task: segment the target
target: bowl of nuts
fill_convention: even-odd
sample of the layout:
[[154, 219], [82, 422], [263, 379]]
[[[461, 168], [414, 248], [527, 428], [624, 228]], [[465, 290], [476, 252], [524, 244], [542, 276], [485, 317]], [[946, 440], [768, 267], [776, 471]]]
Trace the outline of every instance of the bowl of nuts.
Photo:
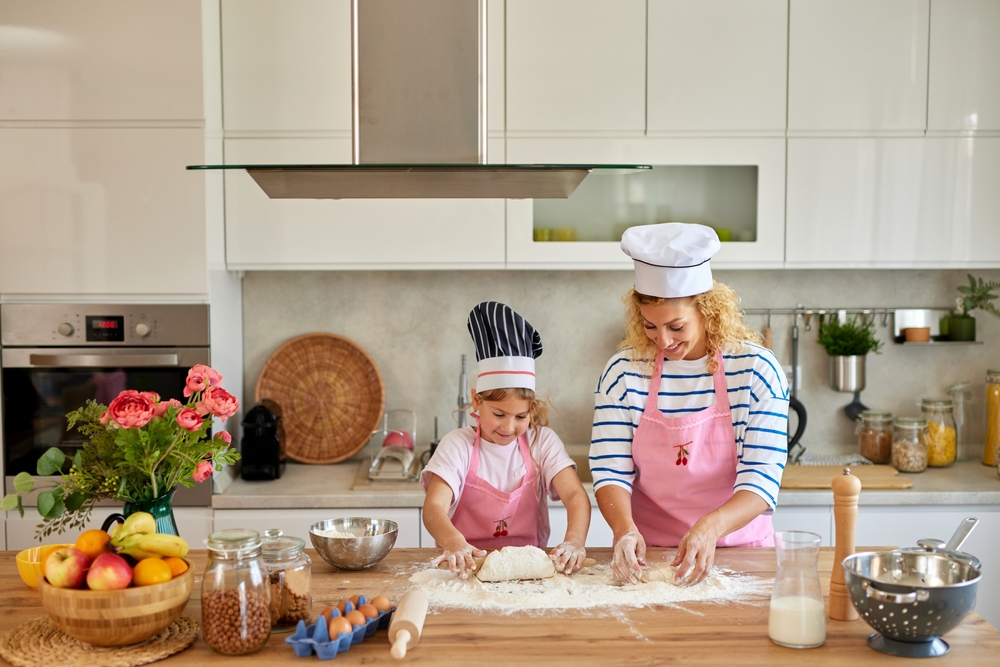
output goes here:
[[374, 518], [350, 517], [317, 522], [310, 526], [309, 534], [312, 544], [322, 558], [331, 565], [343, 570], [362, 570], [375, 566], [387, 555], [394, 545], [398, 532], [398, 525], [390, 520]]

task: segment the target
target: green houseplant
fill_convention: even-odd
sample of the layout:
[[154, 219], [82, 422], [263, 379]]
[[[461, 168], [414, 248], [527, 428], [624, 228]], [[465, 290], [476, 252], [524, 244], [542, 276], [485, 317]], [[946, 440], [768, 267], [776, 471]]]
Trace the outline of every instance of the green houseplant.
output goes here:
[[844, 409], [854, 419], [864, 408], [860, 401], [859, 395], [865, 386], [865, 359], [869, 352], [880, 353], [883, 343], [876, 336], [872, 322], [861, 323], [856, 316], [852, 319], [841, 321], [838, 317], [827, 322], [821, 321], [819, 328], [818, 341], [825, 349], [829, 356], [829, 381], [832, 389], [842, 392], [855, 392], [854, 402]]
[[974, 341], [976, 337], [975, 324], [975, 318], [970, 314], [973, 310], [978, 309], [1000, 318], [1000, 309], [992, 302], [999, 297], [993, 290], [1000, 290], [1000, 283], [977, 279], [968, 273], [969, 285], [961, 285], [957, 288], [962, 296], [958, 297], [956, 303], [958, 312], [951, 314], [948, 318], [947, 326], [948, 339], [952, 341]]

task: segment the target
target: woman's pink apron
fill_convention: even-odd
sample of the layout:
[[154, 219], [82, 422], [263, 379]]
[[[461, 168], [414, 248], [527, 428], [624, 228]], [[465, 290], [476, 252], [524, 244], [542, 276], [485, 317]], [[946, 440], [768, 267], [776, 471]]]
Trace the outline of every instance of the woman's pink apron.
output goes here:
[[[664, 359], [660, 353], [653, 369], [647, 401], [632, 442], [632, 455], [637, 473], [632, 492], [632, 508], [633, 520], [648, 546], [669, 547], [677, 546], [682, 538], [701, 517], [719, 507], [733, 496], [738, 459], [722, 356], [717, 354], [717, 369], [714, 376], [715, 405], [683, 417], [667, 418], [658, 410], [657, 401]], [[774, 546], [771, 516], [759, 515], [743, 528], [718, 539], [717, 546]]]

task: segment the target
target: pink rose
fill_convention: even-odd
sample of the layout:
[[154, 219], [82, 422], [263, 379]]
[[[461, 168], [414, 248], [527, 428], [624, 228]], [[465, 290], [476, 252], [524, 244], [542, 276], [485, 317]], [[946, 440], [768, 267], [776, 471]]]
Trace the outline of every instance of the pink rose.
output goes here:
[[198, 463], [195, 470], [192, 474], [193, 479], [198, 482], [202, 482], [208, 479], [212, 474], [214, 470], [213, 465], [211, 461], [203, 461]]
[[170, 407], [180, 408], [183, 405], [176, 399], [170, 399], [159, 403], [155, 407], [155, 416], [160, 417], [164, 415]]
[[154, 417], [155, 405], [148, 397], [141, 395], [137, 390], [124, 390], [109, 405], [106, 414], [110, 414], [109, 419], [118, 425], [125, 428], [139, 428], [145, 425]]
[[154, 404], [159, 403], [161, 399], [158, 393], [154, 392], [140, 392], [140, 395], [145, 397], [152, 401]]
[[224, 431], [219, 431], [221, 432], [216, 433], [215, 438], [221, 440], [228, 445], [231, 444], [232, 438], [228, 432]]
[[106, 426], [109, 422], [111, 415], [110, 411], [106, 410], [105, 410], [100, 419], [101, 424]]
[[196, 408], [199, 413], [204, 416], [210, 414], [221, 419], [227, 419], [237, 413], [239, 406], [239, 401], [222, 387], [208, 387], [202, 394], [202, 400], [196, 403]]
[[190, 397], [195, 393], [203, 391], [207, 388], [220, 385], [222, 380], [222, 375], [210, 367], [200, 364], [196, 364], [189, 371], [183, 393], [185, 397]]
[[179, 425], [184, 429], [190, 432], [194, 432], [201, 428], [202, 424], [202, 419], [195, 409], [189, 408], [183, 408], [177, 415], [176, 420]]

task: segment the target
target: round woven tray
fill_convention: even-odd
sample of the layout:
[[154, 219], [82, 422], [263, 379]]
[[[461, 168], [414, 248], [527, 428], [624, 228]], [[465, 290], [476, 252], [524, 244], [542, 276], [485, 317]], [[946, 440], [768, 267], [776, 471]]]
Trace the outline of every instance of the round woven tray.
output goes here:
[[79, 641], [62, 632], [48, 616], [39, 617], [18, 627], [0, 639], [0, 656], [16, 667], [132, 667], [160, 660], [180, 651], [192, 644], [198, 635], [199, 623], [182, 614], [169, 626], [157, 635], [143, 642], [123, 647], [101, 647]]
[[382, 419], [385, 402], [384, 384], [377, 368], [367, 353], [353, 342], [343, 337], [327, 333], [313, 333], [294, 338], [275, 351], [265, 364], [258, 379], [255, 392], [255, 402], [269, 399], [281, 406], [286, 453], [288, 457], [304, 463], [323, 464], [335, 463], [350, 457], [362, 449]]

